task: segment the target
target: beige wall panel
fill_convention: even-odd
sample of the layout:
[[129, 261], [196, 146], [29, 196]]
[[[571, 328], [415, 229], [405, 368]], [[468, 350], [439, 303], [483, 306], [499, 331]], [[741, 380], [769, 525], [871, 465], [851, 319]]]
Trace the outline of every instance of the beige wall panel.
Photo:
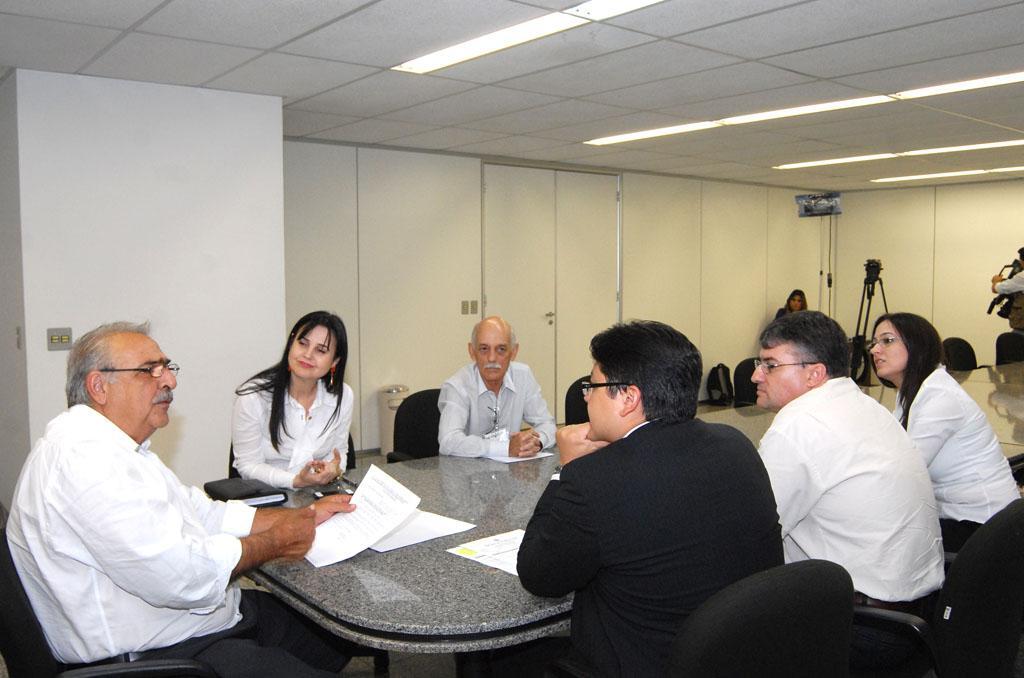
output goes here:
[[360, 329], [362, 401], [361, 425], [363, 448], [379, 447], [379, 424], [376, 391], [391, 383], [405, 383], [413, 391], [437, 387], [469, 359], [466, 352], [467, 339], [477, 316], [460, 314], [460, 300], [480, 299], [481, 273], [481, 165], [477, 159], [369, 149], [358, 149], [360, 300]]
[[[361, 404], [359, 353], [359, 279], [357, 239], [356, 148], [333, 145], [296, 142], [284, 142], [284, 201], [286, 326], [281, 335], [282, 349], [286, 333], [298, 318], [311, 311], [322, 309], [339, 314], [346, 326], [349, 346], [345, 380], [356, 394], [351, 431], [357, 449], [363, 449], [360, 426]], [[280, 358], [278, 354], [268, 356], [267, 366]]]
[[701, 336], [697, 343], [703, 357], [705, 377], [709, 367], [720, 362], [733, 369], [740, 360], [756, 355], [757, 338], [764, 325], [767, 299], [765, 288], [766, 256], [767, 188], [714, 182], [702, 182], [702, 233]]
[[700, 337], [701, 230], [701, 194], [700, 181], [627, 173], [623, 178], [623, 319], [652, 319], [668, 323], [695, 341]]
[[968, 340], [975, 349], [979, 364], [995, 364], [995, 340], [999, 333], [1009, 331], [1008, 323], [994, 312], [991, 316], [984, 314], [993, 296], [990, 291], [990, 279], [1004, 265], [1011, 263], [1024, 243], [1024, 181], [1004, 182], [937, 187], [936, 194], [934, 312], [934, 323], [942, 336], [959, 336]]
[[[883, 268], [881, 276], [890, 311], [910, 311], [931, 319], [934, 239], [934, 188], [916, 188], [843, 194], [843, 214], [838, 217], [834, 295], [837, 320], [849, 336], [854, 335], [865, 281], [865, 263], [867, 259], [880, 259]], [[880, 288], [876, 285], [876, 296], [872, 303], [865, 334], [870, 335], [874, 320], [884, 312]]]
[[501, 315], [514, 325], [520, 346], [517, 359], [529, 365], [542, 388], [542, 392], [552, 414], [560, 421], [560, 411], [563, 400], [556, 392], [555, 349], [555, 171], [494, 165], [485, 165], [484, 220], [483, 232], [485, 315]]
[[767, 238], [766, 303], [764, 311], [764, 324], [774, 319], [776, 311], [786, 303], [789, 293], [794, 289], [802, 289], [806, 296], [809, 310], [823, 308], [820, 291], [825, 289], [820, 272], [826, 270], [821, 259], [821, 238], [823, 231], [827, 237], [828, 217], [798, 218], [794, 196], [802, 193], [791, 189], [768, 188], [767, 193]]
[[557, 344], [556, 352], [557, 374], [556, 392], [564, 398], [566, 388], [576, 379], [590, 372], [592, 364], [589, 352], [589, 342], [593, 335], [615, 323], [618, 317], [617, 287], [618, 211], [617, 202], [618, 176], [564, 172], [556, 172], [557, 258], [556, 262]]

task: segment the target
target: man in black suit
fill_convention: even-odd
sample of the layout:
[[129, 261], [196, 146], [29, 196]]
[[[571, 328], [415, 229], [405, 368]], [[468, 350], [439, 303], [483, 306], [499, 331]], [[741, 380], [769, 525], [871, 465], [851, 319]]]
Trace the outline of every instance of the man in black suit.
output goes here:
[[685, 618], [713, 593], [745, 576], [784, 563], [776, 506], [767, 473], [754, 447], [742, 433], [728, 426], [707, 424], [694, 418], [702, 370], [700, 353], [684, 335], [664, 324], [647, 320], [615, 325], [592, 338], [590, 349], [594, 362], [590, 381], [583, 384], [590, 423], [563, 428], [556, 437], [563, 467], [546, 488], [529, 523], [518, 555], [518, 570], [523, 587], [540, 596], [561, 596], [575, 590], [571, 635], [574, 659], [587, 663], [591, 672], [602, 675], [665, 675], [672, 641]]

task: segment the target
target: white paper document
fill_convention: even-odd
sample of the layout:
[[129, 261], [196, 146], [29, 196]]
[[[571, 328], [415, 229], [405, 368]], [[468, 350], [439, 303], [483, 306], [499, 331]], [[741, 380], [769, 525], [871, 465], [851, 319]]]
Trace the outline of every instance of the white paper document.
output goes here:
[[508, 464], [511, 463], [534, 460], [552, 456], [554, 454], [550, 452], [540, 452], [532, 456], [522, 457], [502, 456], [504, 457], [486, 457], [490, 460]]
[[485, 565], [496, 568], [517, 576], [517, 558], [519, 548], [525, 533], [523, 529], [519, 529], [473, 541], [448, 549], [448, 552], [473, 560]]
[[370, 547], [373, 551], [384, 552], [445, 536], [472, 529], [476, 525], [417, 509], [401, 525]]
[[377, 467], [372, 465], [350, 501], [357, 507], [352, 513], [338, 513], [317, 527], [312, 547], [305, 557], [314, 565], [319, 567], [350, 558], [378, 541], [406, 520], [420, 502], [420, 498]]

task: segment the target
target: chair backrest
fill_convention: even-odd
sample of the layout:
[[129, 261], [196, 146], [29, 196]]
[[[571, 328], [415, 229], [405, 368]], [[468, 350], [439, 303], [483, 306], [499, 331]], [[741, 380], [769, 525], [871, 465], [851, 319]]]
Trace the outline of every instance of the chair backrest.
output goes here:
[[756, 386], [751, 380], [754, 370], [755, 358], [748, 358], [739, 362], [736, 366], [733, 372], [734, 392], [734, 406], [738, 407], [756, 404]]
[[725, 676], [785, 676], [789, 678], [847, 677], [853, 606], [853, 586], [849, 574], [838, 564], [820, 560], [808, 560], [783, 565], [746, 577], [711, 596], [685, 621], [674, 643], [670, 675], [691, 678], [707, 678]]
[[590, 375], [586, 375], [574, 381], [568, 388], [565, 395], [564, 404], [564, 423], [567, 425], [577, 424], [589, 422], [589, 415], [586, 402], [581, 389], [581, 384], [590, 379]]
[[932, 626], [938, 650], [939, 668], [942, 676], [999, 678], [1012, 676], [1021, 636], [1024, 601], [1024, 499], [1017, 499], [992, 517], [967, 540], [950, 567], [936, 607]]
[[999, 365], [1024, 361], [1024, 334], [1013, 332], [1007, 332], [999, 335], [996, 341], [996, 364]]
[[407, 459], [437, 456], [439, 452], [438, 433], [440, 414], [438, 403], [440, 389], [428, 389], [413, 393], [403, 400], [395, 413], [394, 432], [394, 454]]
[[975, 352], [972, 346], [964, 339], [957, 337], [947, 337], [942, 343], [946, 359], [946, 365], [949, 369], [961, 371], [972, 370], [976, 369], [978, 366]]
[[36, 678], [49, 678], [58, 674], [58, 665], [51, 652], [15, 567], [4, 526], [0, 531], [0, 624], [0, 651], [6, 664], [8, 675], [14, 678], [22, 676]]

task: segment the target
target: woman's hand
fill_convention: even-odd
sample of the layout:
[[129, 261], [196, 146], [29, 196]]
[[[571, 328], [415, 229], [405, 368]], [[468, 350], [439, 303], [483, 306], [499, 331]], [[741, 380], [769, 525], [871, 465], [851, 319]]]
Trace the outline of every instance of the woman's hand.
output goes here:
[[340, 476], [340, 452], [334, 448], [332, 459], [327, 461], [321, 460], [312, 460], [294, 477], [293, 484], [294, 488], [325, 485], [334, 481]]

